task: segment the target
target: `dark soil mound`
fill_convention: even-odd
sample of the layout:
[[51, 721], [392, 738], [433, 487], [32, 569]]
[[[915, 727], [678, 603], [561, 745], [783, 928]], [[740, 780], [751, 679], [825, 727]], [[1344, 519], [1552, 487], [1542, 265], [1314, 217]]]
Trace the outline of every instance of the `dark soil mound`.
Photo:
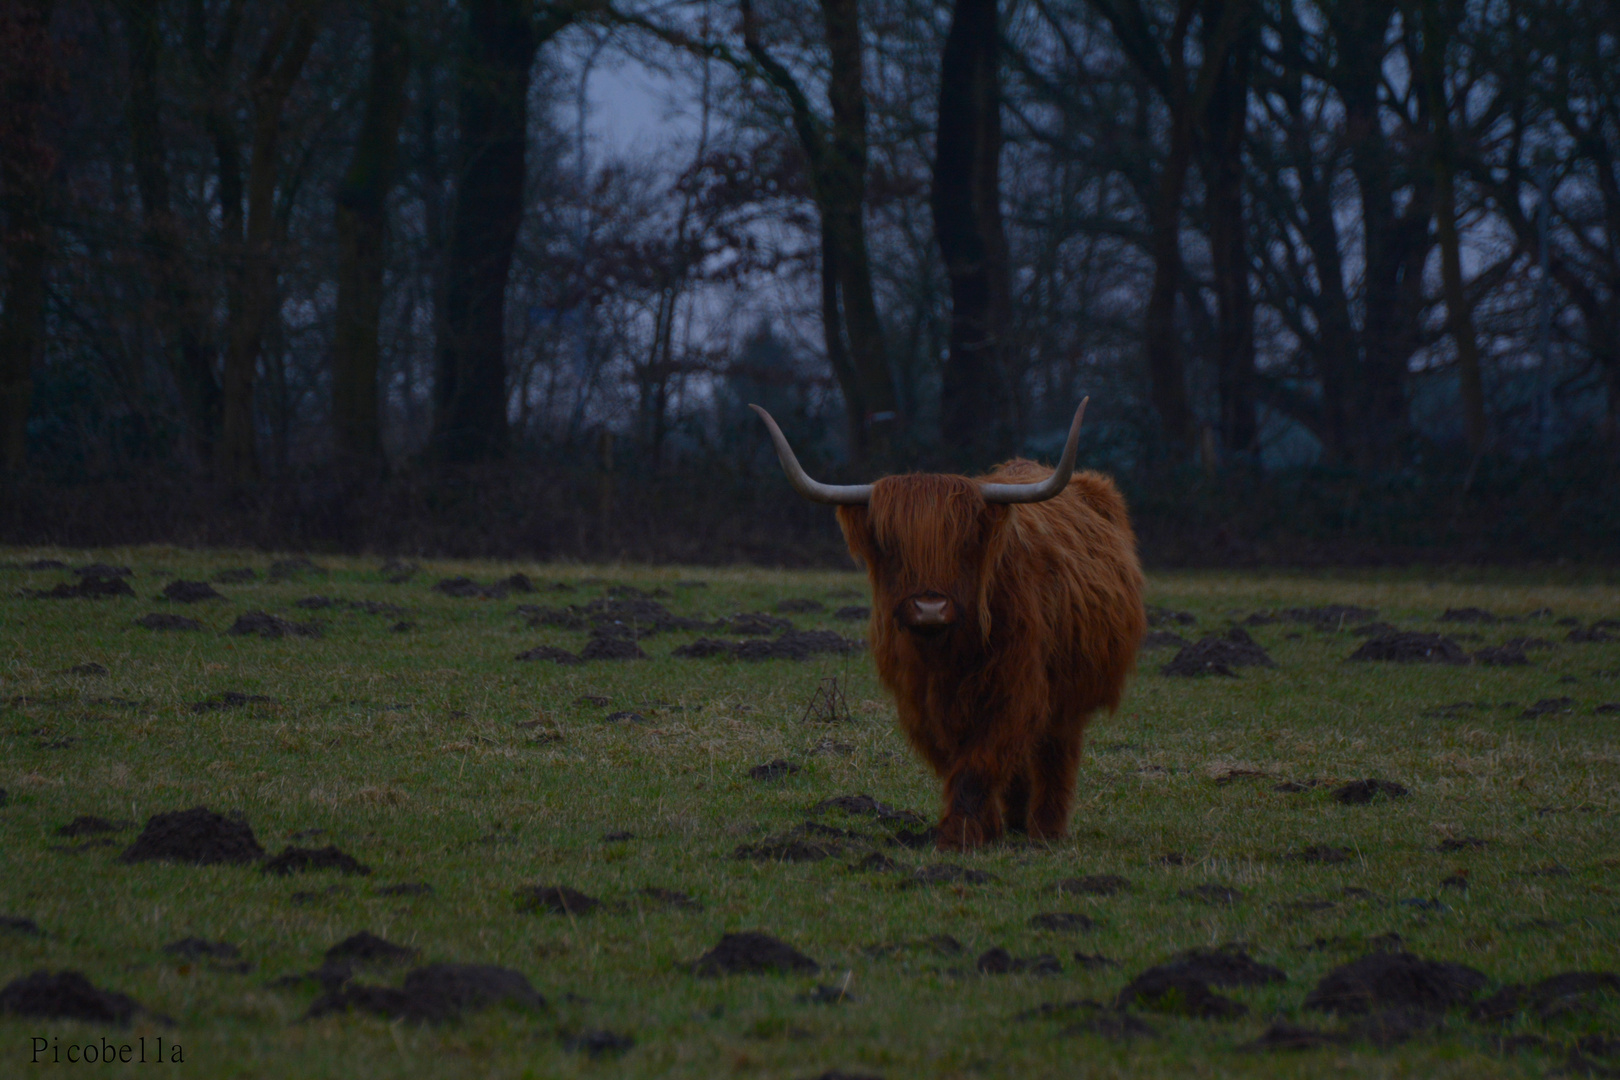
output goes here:
[[1071, 932], [1090, 931], [1097, 925], [1095, 921], [1083, 914], [1068, 912], [1044, 912], [1033, 915], [1030, 921], [1035, 928], [1059, 932]]
[[688, 894], [675, 890], [652, 886], [648, 886], [640, 890], [640, 895], [664, 907], [695, 911], [703, 911], [703, 905]]
[[1054, 975], [1063, 973], [1061, 962], [1052, 954], [1042, 954], [1032, 957], [1013, 957], [1006, 949], [995, 947], [981, 954], [976, 961], [976, 970], [984, 974], [1015, 974]]
[[717, 628], [733, 634], [746, 636], [755, 635], [770, 635], [793, 630], [794, 626], [791, 621], [765, 613], [754, 612], [740, 614], [721, 620]]
[[635, 1039], [628, 1035], [622, 1035], [605, 1029], [584, 1032], [564, 1038], [562, 1042], [563, 1049], [573, 1052], [585, 1053], [594, 1058], [626, 1051], [634, 1047]]
[[661, 632], [715, 629], [716, 624], [674, 614], [647, 594], [635, 589], [626, 589], [618, 595], [597, 599], [583, 605], [571, 605], [565, 608], [549, 608], [533, 605], [520, 605], [516, 611], [528, 618], [530, 627], [545, 625], [574, 630], [590, 629], [602, 636], [627, 637], [636, 640]]
[[58, 828], [54, 834], [58, 836], [72, 838], [113, 833], [126, 830], [130, 827], [130, 823], [123, 821], [116, 822], [92, 815], [81, 815], [68, 824]]
[[938, 840], [938, 830], [932, 827], [921, 829], [898, 829], [888, 841], [892, 844], [910, 849], [934, 848]]
[[411, 970], [399, 989], [353, 984], [324, 995], [311, 1004], [307, 1018], [356, 1009], [395, 1019], [403, 1019], [419, 1023], [442, 1023], [458, 1018], [461, 1013], [505, 1004], [527, 1009], [543, 1009], [545, 1001], [520, 972], [492, 965], [456, 964], [433, 964]]
[[232, 636], [258, 635], [264, 638], [275, 639], [291, 636], [310, 637], [321, 637], [321, 629], [318, 624], [293, 622], [263, 611], [252, 611], [240, 615], [225, 634]]
[[1187, 612], [1158, 607], [1146, 608], [1147, 622], [1150, 627], [1157, 627], [1169, 625], [1176, 625], [1189, 626], [1195, 624], [1197, 620], [1193, 614]]
[[775, 605], [775, 610], [784, 614], [807, 613], [815, 613], [825, 611], [825, 606], [819, 601], [809, 598], [784, 599]]
[[100, 663], [88, 662], [69, 667], [68, 673], [73, 675], [98, 677], [108, 675], [110, 670]]
[[1365, 1014], [1379, 1008], [1413, 1008], [1431, 1011], [1440, 1011], [1469, 1002], [1486, 983], [1486, 977], [1478, 971], [1459, 964], [1426, 960], [1404, 951], [1371, 953], [1351, 963], [1334, 969], [1325, 975], [1305, 1000], [1305, 1008], [1347, 1014]]
[[612, 660], [616, 661], [646, 659], [647, 655], [634, 641], [628, 638], [605, 636], [593, 636], [579, 654], [582, 661], [599, 660]]
[[1566, 972], [1555, 975], [1532, 985], [1512, 984], [1476, 1005], [1472, 1012], [1473, 1019], [1493, 1023], [1511, 1019], [1522, 1012], [1533, 1012], [1543, 1021], [1568, 1013], [1591, 1011], [1593, 996], [1620, 994], [1620, 976], [1610, 972]]
[[1121, 1042], [1140, 1037], [1154, 1037], [1158, 1035], [1158, 1030], [1132, 1014], [1111, 1010], [1098, 1013], [1095, 1017], [1063, 1029], [1064, 1035], [1076, 1035], [1083, 1034], [1099, 1036], [1113, 1042]]
[[34, 920], [25, 917], [8, 915], [0, 915], [0, 930], [32, 936], [43, 936], [43, 931]]
[[1348, 849], [1320, 844], [1313, 844], [1285, 856], [1290, 860], [1313, 863], [1328, 864], [1337, 864], [1349, 861], [1353, 854]]
[[39, 1019], [69, 1019], [126, 1026], [141, 1006], [126, 995], [97, 988], [81, 972], [37, 970], [27, 976], [15, 979], [0, 989], [0, 1013]]
[[1073, 959], [1084, 968], [1088, 970], [1095, 970], [1121, 966], [1119, 962], [1100, 954], [1088, 954], [1076, 952]]
[[22, 565], [24, 570], [33, 571], [66, 570], [68, 565], [60, 560], [45, 558], [31, 561]]
[[389, 560], [379, 567], [378, 571], [388, 583], [397, 585], [405, 583], [420, 569], [414, 564], [398, 560]]
[[834, 840], [805, 840], [796, 830], [787, 834], [771, 837], [754, 844], [742, 844], [735, 849], [732, 858], [763, 862], [807, 862], [818, 861], [839, 854], [844, 850], [843, 845]]
[[611, 713], [604, 718], [606, 723], [624, 723], [643, 724], [647, 723], [646, 717], [635, 711], [622, 710]]
[[1161, 630], [1154, 630], [1147, 633], [1144, 637], [1142, 643], [1142, 648], [1146, 649], [1165, 648], [1184, 648], [1190, 644], [1186, 639], [1171, 631]]
[[240, 956], [240, 951], [237, 946], [224, 942], [212, 942], [196, 937], [186, 937], [165, 945], [162, 951], [166, 954], [188, 960], [215, 959], [225, 960], [234, 959]]
[[768, 782], [777, 780], [800, 771], [800, 766], [785, 759], [777, 759], [752, 767], [748, 771], [749, 777], [757, 781]]
[[262, 872], [279, 876], [323, 870], [335, 870], [345, 874], [360, 875], [369, 875], [372, 869], [332, 845], [321, 848], [309, 848], [289, 846], [264, 864]]
[[133, 576], [133, 572], [130, 567], [122, 565], [114, 565], [98, 562], [74, 569], [73, 573], [82, 577], [109, 578], [120, 578]]
[[486, 586], [479, 584], [469, 577], [459, 576], [441, 580], [433, 586], [433, 590], [447, 596], [461, 598], [503, 599], [508, 593], [508, 587], [503, 581]]
[[433, 895], [434, 889], [430, 884], [423, 882], [407, 882], [381, 887], [376, 890], [376, 895], [391, 897], [425, 897]]
[[515, 655], [515, 661], [533, 661], [548, 660], [563, 665], [577, 665], [583, 662], [579, 656], [562, 648], [548, 645], [542, 645]]
[[1421, 1008], [1397, 1007], [1373, 1012], [1351, 1025], [1346, 1033], [1350, 1039], [1367, 1041], [1382, 1049], [1387, 1049], [1413, 1038], [1434, 1027], [1439, 1018], [1433, 1013]]
[[853, 605], [839, 608], [833, 614], [834, 618], [846, 621], [857, 621], [869, 619], [871, 615], [871, 608], [864, 606]]
[[729, 642], [724, 640], [702, 637], [691, 643], [678, 647], [672, 651], [672, 656], [680, 658], [702, 659], [720, 655], [732, 655], [740, 643]]
[[846, 638], [831, 630], [789, 631], [777, 639], [779, 647], [794, 649], [803, 649], [807, 654], [826, 653], [847, 653], [860, 651], [865, 648], [865, 640]]
[[1288, 976], [1280, 968], [1255, 961], [1244, 949], [1233, 945], [1216, 949], [1194, 949], [1177, 954], [1165, 963], [1148, 969], [1142, 973], [1144, 977], [1151, 974], [1169, 974], [1194, 978], [1218, 987], [1255, 986], [1285, 982]]
[[312, 595], [296, 601], [294, 606], [306, 610], [323, 610], [334, 606], [339, 602], [331, 597], [320, 595]]
[[693, 966], [693, 973], [704, 978], [728, 974], [779, 972], [818, 972], [820, 964], [772, 935], [756, 932], [726, 933], [717, 945], [702, 956]]
[[1437, 621], [1471, 624], [1495, 624], [1501, 621], [1499, 617], [1487, 610], [1475, 607], [1465, 607], [1461, 608], [1448, 608], [1440, 615]]
[[497, 582], [497, 586], [505, 588], [511, 592], [520, 593], [532, 593], [536, 590], [531, 580], [525, 575], [521, 573], [515, 573]]
[[894, 860], [880, 852], [872, 852], [850, 866], [850, 870], [854, 872], [893, 872], [899, 869], [900, 865]]
[[1156, 1012], [1207, 1019], [1228, 1020], [1243, 1016], [1249, 1011], [1245, 1005], [1213, 992], [1206, 980], [1193, 975], [1160, 967], [1148, 969], [1125, 986], [1120, 992], [1116, 1001], [1116, 1008], [1138, 1007]]
[[1520, 719], [1533, 719], [1548, 715], [1552, 715], [1571, 711], [1575, 703], [1574, 698], [1565, 697], [1541, 699], [1518, 715]]
[[881, 821], [895, 821], [916, 825], [924, 824], [924, 819], [914, 812], [895, 809], [884, 804], [867, 794], [857, 794], [832, 797], [817, 803], [811, 809], [811, 813], [818, 814], [837, 809], [849, 814], [874, 817]]
[[149, 613], [133, 620], [135, 624], [149, 630], [158, 631], [192, 631], [204, 629], [204, 625], [196, 619], [169, 613]]
[[683, 658], [706, 658], [716, 656], [726, 656], [748, 661], [779, 659], [802, 661], [815, 654], [853, 652], [865, 647], [863, 641], [845, 638], [831, 630], [789, 631], [774, 640], [756, 639], [734, 642], [704, 637], [674, 650], [672, 655]]
[[195, 713], [203, 713], [247, 706], [253, 704], [277, 704], [276, 699], [266, 695], [248, 694], [236, 691], [227, 691], [192, 704], [189, 710]]
[[1289, 608], [1281, 612], [1282, 617], [1292, 623], [1308, 625], [1325, 632], [1339, 631], [1350, 625], [1364, 623], [1377, 617], [1379, 613], [1376, 609], [1364, 608], [1360, 606], [1335, 604], [1310, 608]]
[[1341, 1045], [1348, 1040], [1344, 1034], [1303, 1027], [1282, 1021], [1271, 1024], [1259, 1037], [1237, 1048], [1241, 1050], [1254, 1052], [1267, 1051], [1302, 1050]]
[[323, 955], [327, 964], [352, 963], [375, 965], [385, 965], [410, 961], [418, 955], [418, 950], [390, 942], [368, 931], [361, 931], [331, 946]]
[[1571, 631], [1567, 637], [1568, 641], [1574, 643], [1603, 643], [1615, 640], [1614, 636], [1608, 633], [1606, 629], [1595, 625], [1589, 628], [1578, 628]]
[[1527, 666], [1530, 662], [1522, 648], [1509, 645], [1485, 647], [1473, 654], [1473, 662], [1486, 666]]
[[226, 584], [241, 584], [253, 581], [258, 576], [253, 568], [244, 567], [223, 570], [213, 575], [213, 581]]
[[1375, 778], [1369, 778], [1349, 782], [1335, 789], [1332, 793], [1332, 798], [1344, 805], [1362, 805], [1370, 803], [1379, 795], [1395, 798], [1406, 797], [1409, 793], [1408, 789], [1398, 783]]
[[1476, 851], [1483, 850], [1491, 843], [1484, 839], [1473, 837], [1464, 837], [1460, 838], [1448, 838], [1441, 841], [1437, 848], [1440, 853], [1451, 853], [1463, 851]]
[[546, 912], [568, 915], [586, 915], [601, 905], [599, 900], [566, 886], [536, 885], [520, 889], [514, 894], [520, 912]]
[[996, 880], [995, 876], [984, 871], [947, 863], [940, 863], [918, 868], [912, 876], [912, 882], [921, 885], [954, 884], [987, 884]]
[[1130, 882], [1124, 876], [1103, 874], [1064, 879], [1056, 884], [1056, 888], [1059, 894], [1111, 896], [1130, 888]]
[[161, 597], [175, 602], [192, 603], [215, 599], [224, 599], [223, 595], [213, 588], [209, 583], [200, 581], [176, 580], [171, 582], [162, 590]]
[[1207, 883], [1196, 887], [1180, 891], [1178, 895], [1183, 898], [1213, 905], [1230, 906], [1242, 900], [1245, 894], [1235, 888], [1214, 883]]
[[38, 599], [72, 599], [76, 598], [97, 599], [127, 596], [132, 597], [136, 595], [129, 583], [120, 577], [105, 577], [87, 576], [75, 584], [60, 583], [50, 590], [38, 591], [31, 594]]
[[245, 863], [257, 861], [265, 855], [246, 820], [236, 817], [227, 817], [200, 806], [188, 810], [152, 815], [135, 841], [120, 857], [121, 862], [130, 863], [152, 860], [164, 860], [204, 865], [218, 863]]
[[300, 556], [274, 562], [269, 569], [269, 575], [272, 580], [282, 580], [296, 575], [308, 573], [319, 575], [326, 575], [327, 571], [306, 557]]
[[1350, 655], [1349, 660], [1361, 661], [1422, 662], [1460, 665], [1470, 663], [1469, 655], [1452, 639], [1436, 633], [1408, 632], [1396, 632], [1373, 637]]
[[1245, 666], [1277, 667], [1275, 663], [1242, 627], [1234, 627], [1224, 635], [1207, 637], [1182, 649], [1161, 671], [1166, 675], [1189, 677], [1204, 675], [1235, 675], [1234, 668]]

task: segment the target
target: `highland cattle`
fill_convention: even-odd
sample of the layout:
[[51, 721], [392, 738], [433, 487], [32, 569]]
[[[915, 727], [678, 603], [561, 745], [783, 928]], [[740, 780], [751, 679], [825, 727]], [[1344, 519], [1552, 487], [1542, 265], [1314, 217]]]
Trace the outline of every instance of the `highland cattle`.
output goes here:
[[873, 595], [870, 638], [878, 675], [896, 699], [900, 725], [911, 744], [943, 782], [943, 810], [936, 833], [939, 848], [963, 850], [995, 841], [1010, 828], [1047, 841], [1064, 836], [1072, 803], [1085, 727], [1097, 709], [1117, 709], [1146, 627], [1140, 566], [1124, 500], [1109, 477], [1092, 471], [1073, 472], [1085, 401], [1081, 401], [1056, 470], [1017, 458], [982, 476], [919, 474], [890, 476], [865, 485], [820, 484], [805, 473], [773, 418], [757, 405], [791, 484], [807, 499], [834, 505], [849, 551], [868, 573]]

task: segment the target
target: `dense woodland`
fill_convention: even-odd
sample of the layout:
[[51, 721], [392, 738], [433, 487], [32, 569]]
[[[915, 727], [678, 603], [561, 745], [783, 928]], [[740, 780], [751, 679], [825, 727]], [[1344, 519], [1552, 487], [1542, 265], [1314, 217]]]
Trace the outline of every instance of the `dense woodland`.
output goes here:
[[[1597, 0], [9, 0], [0, 6], [0, 492], [0, 540], [154, 539], [682, 558], [822, 559], [830, 549], [825, 522], [787, 505], [748, 401], [771, 407], [814, 468], [838, 479], [918, 467], [982, 468], [1011, 453], [1051, 456], [1081, 395], [1092, 395], [1084, 453], [1131, 491], [1149, 548], [1173, 559], [1286, 558], [1310, 548], [1358, 558], [1375, 549], [1532, 557], [1620, 554], [1620, 90], [1620, 7]], [[588, 78], [610, 68], [656, 71], [678, 99], [666, 139], [620, 150], [591, 134]]]

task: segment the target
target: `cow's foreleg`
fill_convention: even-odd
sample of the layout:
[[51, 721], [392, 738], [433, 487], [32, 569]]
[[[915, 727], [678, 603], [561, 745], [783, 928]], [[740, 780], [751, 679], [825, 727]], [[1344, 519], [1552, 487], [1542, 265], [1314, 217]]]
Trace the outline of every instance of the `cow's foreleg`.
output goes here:
[[1029, 808], [1031, 789], [1031, 780], [1027, 766], [1014, 774], [1004, 791], [1002, 798], [1004, 822], [1006, 829], [1011, 832], [1026, 832], [1028, 828]]
[[1049, 734], [1038, 743], [1032, 762], [1033, 766], [1028, 829], [1031, 839], [1058, 840], [1065, 834], [1072, 802], [1081, 749], [1081, 733], [1077, 730], [1071, 733]]
[[969, 850], [998, 839], [1003, 832], [999, 784], [984, 770], [977, 768], [969, 761], [948, 775], [945, 784], [945, 814], [938, 826], [937, 846], [943, 850]]

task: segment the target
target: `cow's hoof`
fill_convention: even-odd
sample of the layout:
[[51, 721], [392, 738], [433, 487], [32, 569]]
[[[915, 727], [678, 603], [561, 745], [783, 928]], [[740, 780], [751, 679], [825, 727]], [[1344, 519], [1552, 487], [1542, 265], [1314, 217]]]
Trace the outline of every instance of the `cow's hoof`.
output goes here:
[[944, 851], [970, 851], [984, 846], [995, 839], [981, 822], [964, 818], [948, 818], [938, 826], [936, 844], [938, 849]]

